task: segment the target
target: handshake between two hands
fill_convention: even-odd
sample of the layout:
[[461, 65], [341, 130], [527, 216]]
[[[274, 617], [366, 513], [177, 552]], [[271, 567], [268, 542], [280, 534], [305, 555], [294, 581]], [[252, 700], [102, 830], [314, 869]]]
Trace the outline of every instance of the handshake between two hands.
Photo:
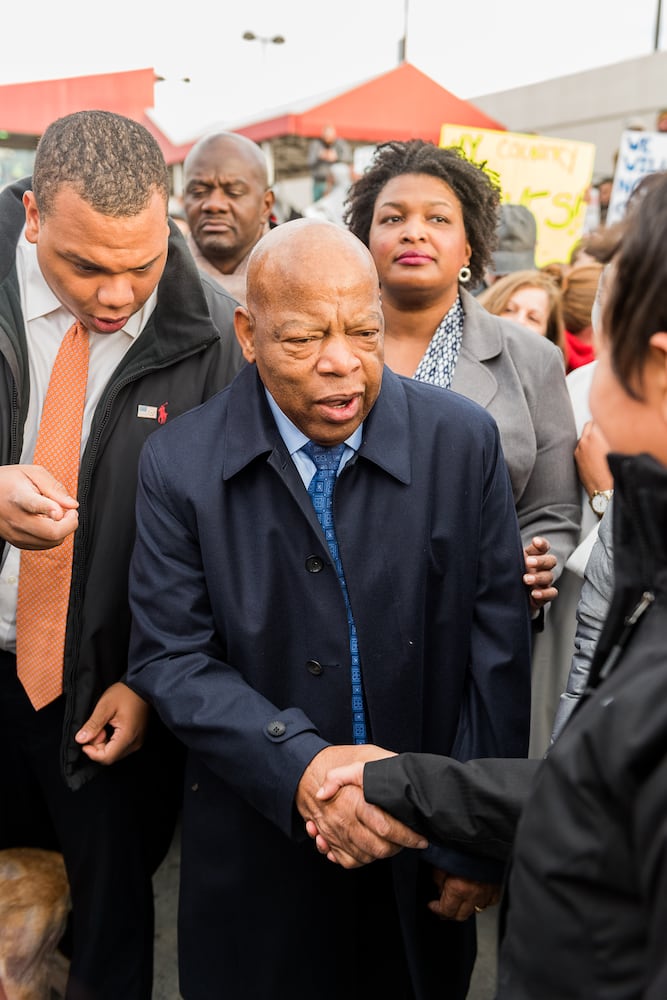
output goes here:
[[[423, 849], [429, 845], [426, 839], [378, 807], [367, 802], [363, 790], [363, 775], [365, 762], [395, 756], [392, 752], [373, 745], [359, 746], [329, 746], [316, 755], [304, 772], [297, 790], [296, 805], [305, 822], [308, 835], [314, 840], [317, 850], [332, 862], [347, 868], [354, 868], [377, 860], [391, 857], [404, 848]], [[499, 886], [460, 878], [433, 868], [434, 882], [439, 896], [427, 905], [436, 916], [445, 919], [464, 920], [498, 901], [500, 892]]]

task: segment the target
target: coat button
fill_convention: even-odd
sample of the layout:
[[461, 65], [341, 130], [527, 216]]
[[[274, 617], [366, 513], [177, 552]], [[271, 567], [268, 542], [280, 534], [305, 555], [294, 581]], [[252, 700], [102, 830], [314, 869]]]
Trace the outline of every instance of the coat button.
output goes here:
[[322, 664], [315, 660], [308, 660], [306, 663], [306, 667], [309, 673], [314, 676], [320, 676], [323, 672], [323, 668]]
[[306, 558], [305, 567], [309, 573], [318, 573], [324, 568], [324, 561], [318, 556], [312, 555]]
[[286, 731], [286, 727], [284, 723], [278, 720], [269, 723], [266, 728], [269, 735], [276, 737], [284, 735]]

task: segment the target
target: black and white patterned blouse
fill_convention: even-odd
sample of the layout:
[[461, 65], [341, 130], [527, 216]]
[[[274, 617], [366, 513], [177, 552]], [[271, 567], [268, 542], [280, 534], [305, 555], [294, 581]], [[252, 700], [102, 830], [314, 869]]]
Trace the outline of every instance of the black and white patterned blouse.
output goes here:
[[442, 320], [431, 340], [414, 374], [414, 379], [450, 389], [461, 346], [465, 315], [460, 298], [458, 295], [456, 300]]

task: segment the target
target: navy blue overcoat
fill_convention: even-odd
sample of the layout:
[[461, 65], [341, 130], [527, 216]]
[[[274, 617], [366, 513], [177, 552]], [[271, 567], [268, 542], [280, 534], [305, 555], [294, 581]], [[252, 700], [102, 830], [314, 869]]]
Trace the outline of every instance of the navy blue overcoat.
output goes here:
[[[326, 745], [352, 743], [347, 615], [341, 590], [307, 492], [277, 430], [254, 365], [248, 365], [225, 391], [150, 437], [142, 454], [138, 500], [138, 533], [130, 584], [134, 621], [129, 680], [190, 750], [184, 811], [180, 936], [182, 991], [187, 998], [268, 997], [277, 989], [290, 996], [335, 1000], [349, 994], [343, 957], [351, 939], [372, 933], [367, 925], [355, 929], [355, 895], [368, 873], [340, 869], [317, 854], [294, 807], [295, 791], [306, 764]], [[482, 408], [457, 394], [397, 376], [385, 369], [380, 395], [365, 422], [362, 446], [337, 479], [334, 501], [335, 524], [359, 641], [370, 741], [397, 751], [421, 751], [458, 757], [523, 756], [527, 748], [529, 709], [529, 627], [521, 545], [510, 483], [494, 421]], [[463, 997], [470, 963], [469, 927], [439, 922], [425, 909], [431, 882], [415, 852], [404, 852], [390, 861], [375, 864], [394, 892], [416, 997], [441, 996], [443, 974], [454, 997]], [[333, 970], [324, 955], [338, 956]]]

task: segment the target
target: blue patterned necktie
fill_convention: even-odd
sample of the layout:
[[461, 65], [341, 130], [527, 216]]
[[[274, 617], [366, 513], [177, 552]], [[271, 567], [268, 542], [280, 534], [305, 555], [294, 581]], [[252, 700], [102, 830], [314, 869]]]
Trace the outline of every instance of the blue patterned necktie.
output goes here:
[[345, 602], [348, 620], [351, 667], [353, 726], [353, 743], [358, 744], [365, 744], [367, 740], [357, 636], [333, 522], [333, 496], [337, 472], [345, 447], [345, 443], [332, 447], [320, 446], [311, 441], [300, 449], [310, 457], [316, 466], [317, 470], [308, 487], [308, 492], [328, 545], [335, 566]]

